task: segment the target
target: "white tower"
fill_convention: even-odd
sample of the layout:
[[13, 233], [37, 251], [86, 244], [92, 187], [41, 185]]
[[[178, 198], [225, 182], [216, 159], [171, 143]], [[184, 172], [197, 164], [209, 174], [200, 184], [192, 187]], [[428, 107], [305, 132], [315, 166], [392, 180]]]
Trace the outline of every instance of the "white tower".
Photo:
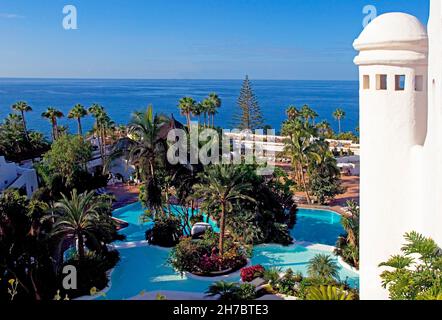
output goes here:
[[379, 264], [400, 251], [404, 233], [415, 229], [416, 224], [415, 217], [416, 213], [413, 198], [416, 194], [415, 175], [412, 169], [414, 165], [414, 146], [423, 146], [427, 131], [427, 100], [428, 40], [425, 27], [413, 16], [400, 13], [388, 13], [377, 18], [368, 25], [354, 44], [355, 49], [361, 52], [354, 60], [360, 69], [360, 127], [361, 149], [361, 249], [361, 299], [387, 299], [388, 295], [381, 285]]
[[428, 81], [429, 85], [428, 92], [428, 133], [423, 152], [422, 175], [421, 187], [422, 192], [420, 200], [421, 209], [424, 216], [423, 227], [423, 233], [434, 238], [442, 246], [442, 1], [438, 0], [432, 0], [430, 10], [430, 18], [428, 26], [429, 42], [429, 76]]

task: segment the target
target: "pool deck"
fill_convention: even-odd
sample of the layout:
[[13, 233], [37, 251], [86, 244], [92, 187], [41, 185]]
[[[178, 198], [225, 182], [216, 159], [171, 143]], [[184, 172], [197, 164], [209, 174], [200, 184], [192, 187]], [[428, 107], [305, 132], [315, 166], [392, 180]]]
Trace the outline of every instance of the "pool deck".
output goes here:
[[116, 200], [113, 205], [114, 210], [131, 204], [139, 201], [140, 185], [134, 185], [122, 184], [120, 183], [115, 185], [106, 187], [106, 191], [109, 193], [112, 193], [115, 197]]
[[298, 204], [299, 208], [311, 209], [330, 210], [344, 216], [348, 214], [345, 210], [346, 205], [347, 201], [354, 201], [359, 203], [359, 195], [360, 189], [359, 185], [360, 177], [356, 176], [342, 176], [341, 180], [342, 182], [342, 186], [345, 191], [343, 194], [337, 196], [330, 204], [326, 206], [316, 205], [311, 205], [307, 204], [305, 192], [297, 192], [295, 195], [301, 200]]

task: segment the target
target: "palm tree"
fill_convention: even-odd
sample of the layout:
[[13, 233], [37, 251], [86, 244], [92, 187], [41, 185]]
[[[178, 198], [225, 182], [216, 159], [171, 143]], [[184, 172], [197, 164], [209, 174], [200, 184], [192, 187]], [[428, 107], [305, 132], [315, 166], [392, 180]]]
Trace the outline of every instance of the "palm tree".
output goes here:
[[58, 129], [57, 119], [61, 118], [65, 115], [62, 112], [53, 107], [49, 107], [46, 111], [42, 113], [42, 117], [48, 119], [50, 122], [52, 126], [52, 137], [55, 141], [58, 137], [59, 130]]
[[331, 138], [333, 135], [333, 131], [330, 125], [330, 123], [324, 120], [316, 125], [316, 127], [318, 130], [319, 135], [324, 138]]
[[202, 103], [196, 103], [194, 107], [191, 112], [193, 116], [198, 118], [198, 127], [200, 124], [200, 119], [202, 112], [203, 114], [204, 106], [203, 108]]
[[310, 122], [310, 118], [312, 121], [313, 126], [315, 121], [315, 120], [318, 116], [318, 114], [312, 109], [307, 105], [305, 105], [301, 108], [300, 113], [301, 115], [305, 120], [308, 124]]
[[220, 228], [219, 251], [221, 258], [224, 254], [224, 244], [226, 220], [226, 214], [233, 210], [233, 202], [237, 200], [243, 200], [253, 202], [256, 200], [245, 194], [253, 189], [253, 186], [249, 183], [242, 182], [246, 172], [242, 171], [239, 167], [232, 165], [217, 165], [206, 168], [204, 172], [200, 174], [201, 183], [194, 185], [194, 198], [210, 204], [214, 207], [220, 208]]
[[359, 241], [359, 209], [358, 205], [354, 202], [350, 201], [346, 203], [349, 208], [349, 212], [351, 212], [351, 216], [343, 216], [341, 222], [342, 225], [348, 236], [347, 237], [350, 244], [354, 245], [358, 245]]
[[97, 243], [97, 235], [107, 231], [111, 232], [111, 227], [101, 215], [100, 210], [106, 205], [94, 197], [94, 192], [80, 194], [74, 189], [71, 194], [70, 200], [63, 194], [62, 199], [54, 205], [54, 211], [58, 216], [53, 227], [51, 234], [54, 237], [61, 237], [64, 239], [75, 239], [77, 242], [77, 251], [81, 262], [84, 258], [85, 254], [85, 239]]
[[339, 134], [342, 133], [341, 128], [341, 121], [345, 118], [346, 114], [344, 110], [339, 108], [333, 113], [333, 117], [338, 121], [339, 129]]
[[223, 281], [218, 281], [211, 285], [206, 293], [207, 296], [212, 297], [219, 296], [219, 300], [224, 301], [231, 301], [235, 300], [237, 294], [239, 289], [239, 287], [237, 283], [231, 283]]
[[181, 110], [181, 114], [185, 116], [186, 116], [187, 124], [187, 126], [190, 130], [191, 119], [191, 115], [193, 110], [195, 110], [196, 102], [193, 98], [189, 97], [183, 97], [179, 102], [179, 109]]
[[299, 110], [294, 106], [289, 106], [286, 112], [289, 119], [290, 120], [295, 120], [300, 114]]
[[102, 138], [102, 130], [101, 126], [100, 117], [102, 117], [102, 114], [105, 113], [104, 107], [98, 104], [93, 104], [88, 108], [88, 113], [92, 115], [95, 119], [95, 123], [94, 127], [95, 133], [97, 136], [98, 143], [99, 145], [99, 149], [102, 161], [104, 164], [104, 157], [105, 157], [104, 153], [105, 151], [103, 146], [104, 144]]
[[308, 268], [308, 273], [310, 277], [315, 278], [327, 280], [333, 280], [339, 278], [339, 268], [337, 264], [329, 255], [325, 254], [317, 254], [313, 259], [309, 261]]
[[290, 155], [293, 167], [298, 174], [299, 178], [298, 180], [302, 183], [307, 199], [308, 203], [312, 203], [305, 173], [305, 169], [308, 165], [314, 161], [319, 161], [320, 156], [317, 152], [317, 148], [312, 139], [311, 133], [308, 130], [298, 123], [289, 134], [289, 138], [285, 140], [285, 152]]
[[210, 123], [210, 118], [208, 121], [208, 114], [210, 110], [212, 107], [212, 101], [207, 98], [203, 100], [201, 104], [202, 112], [202, 113], [204, 116], [204, 127], [208, 126]]
[[103, 159], [103, 163], [105, 163], [107, 158], [107, 152], [106, 147], [107, 149], [106, 140], [107, 142], [108, 132], [109, 130], [114, 128], [115, 124], [104, 110], [97, 115], [97, 122], [99, 126], [100, 129], [99, 134], [100, 134], [102, 143], [101, 143], [103, 151], [102, 154]]
[[208, 98], [211, 103], [210, 104], [211, 107], [209, 108], [208, 112], [209, 118], [211, 115], [212, 119], [212, 128], [214, 128], [214, 118], [222, 104], [222, 101], [216, 93], [211, 93]]
[[26, 121], [25, 117], [25, 113], [30, 112], [32, 111], [32, 107], [27, 104], [26, 102], [21, 101], [12, 105], [12, 109], [15, 111], [20, 113], [22, 115], [21, 116], [23, 127], [24, 132], [27, 139], [28, 141], [29, 139]]
[[81, 119], [86, 116], [88, 115], [88, 113], [86, 109], [80, 104], [76, 104], [70, 111], [68, 115], [68, 118], [71, 119], [76, 119], [78, 124], [78, 135], [81, 136], [83, 135], [82, 128]]
[[354, 266], [354, 267], [359, 268], [359, 206], [353, 201], [348, 201], [347, 206], [351, 215], [344, 215], [341, 220], [342, 227], [345, 229], [346, 234], [339, 237], [337, 241], [335, 253], [343, 258], [347, 262]]
[[131, 163], [141, 169], [145, 186], [146, 199], [147, 203], [150, 207], [158, 212], [164, 213], [161, 195], [161, 190], [158, 184], [156, 168], [159, 164], [163, 164], [165, 160], [165, 156], [166, 148], [164, 139], [159, 135], [161, 127], [166, 123], [167, 118], [163, 116], [154, 115], [153, 107], [149, 106], [146, 112], [137, 112], [133, 114], [132, 119], [129, 125], [129, 133], [132, 138], [130, 142], [129, 153], [129, 159]]

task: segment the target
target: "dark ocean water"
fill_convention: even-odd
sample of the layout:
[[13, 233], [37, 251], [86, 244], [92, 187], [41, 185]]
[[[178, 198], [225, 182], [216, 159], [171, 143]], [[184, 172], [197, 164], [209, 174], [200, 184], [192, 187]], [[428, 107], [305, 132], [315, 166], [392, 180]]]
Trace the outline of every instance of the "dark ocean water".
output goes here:
[[[11, 111], [10, 106], [15, 102], [23, 100], [33, 107], [34, 111], [27, 114], [28, 128], [41, 131], [49, 135], [50, 127], [48, 122], [39, 115], [49, 106], [57, 107], [67, 115], [69, 109], [76, 104], [80, 103], [87, 107], [94, 103], [98, 103], [104, 106], [114, 121], [119, 124], [127, 124], [133, 111], [142, 110], [149, 104], [153, 104], [155, 112], [174, 115], [178, 119], [184, 121], [177, 107], [179, 99], [184, 96], [190, 96], [197, 100], [201, 100], [211, 92], [216, 92], [222, 100], [223, 104], [219, 114], [216, 118], [216, 124], [225, 128], [232, 128], [232, 117], [237, 107], [236, 103], [242, 83], [242, 80], [78, 80], [56, 79], [0, 79], [0, 118], [2, 119]], [[319, 114], [321, 119], [327, 120], [337, 129], [337, 124], [332, 115], [333, 111], [339, 107], [344, 109], [347, 115], [342, 124], [344, 130], [353, 130], [358, 126], [359, 116], [358, 83], [354, 81], [282, 81], [252, 80], [254, 90], [261, 107], [266, 123], [279, 131], [282, 123], [286, 118], [285, 111], [288, 105], [300, 106], [307, 104]], [[60, 120], [60, 124], [67, 124], [72, 131], [76, 131], [76, 122], [65, 119]], [[91, 129], [93, 118], [89, 117], [83, 120], [85, 129]]]

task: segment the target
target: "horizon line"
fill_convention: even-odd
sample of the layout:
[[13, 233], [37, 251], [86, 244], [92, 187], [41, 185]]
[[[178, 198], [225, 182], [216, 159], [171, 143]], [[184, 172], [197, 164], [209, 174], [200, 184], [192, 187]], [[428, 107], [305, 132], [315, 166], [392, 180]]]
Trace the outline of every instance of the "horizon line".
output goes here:
[[[92, 77], [6, 77], [0, 76], [0, 80], [106, 80], [110, 81], [113, 80], [121, 80], [144, 81], [156, 81], [160, 80], [167, 81], [244, 81], [244, 78], [217, 78], [219, 79], [211, 78], [126, 78], [124, 77], [120, 78], [102, 77], [104, 78], [96, 77], [98, 78]], [[277, 79], [255, 78], [250, 78], [249, 76], [249, 80], [254, 81], [325, 81], [323, 82], [330, 81], [338, 82], [336, 81], [347, 82], [356, 82], [360, 79]]]

